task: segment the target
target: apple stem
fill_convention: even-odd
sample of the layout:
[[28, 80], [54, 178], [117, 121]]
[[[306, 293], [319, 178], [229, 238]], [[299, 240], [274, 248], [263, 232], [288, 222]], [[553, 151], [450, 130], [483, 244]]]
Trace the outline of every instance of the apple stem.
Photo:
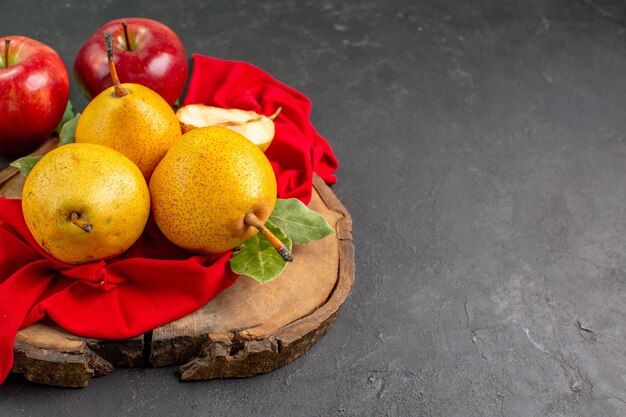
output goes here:
[[93, 229], [93, 225], [80, 219], [80, 215], [76, 212], [72, 212], [70, 216], [70, 220], [73, 224], [77, 226], [87, 233], [91, 232]]
[[107, 54], [107, 59], [108, 59], [111, 78], [114, 88], [114, 96], [119, 98], [129, 94], [129, 91], [123, 88], [118, 77], [115, 66], [114, 62], [112, 48], [113, 50], [113, 37], [110, 31], [105, 34], [105, 42]]
[[268, 117], [273, 121], [279, 114], [280, 114], [282, 110], [282, 106], [279, 106], [275, 112], [275, 113]]
[[128, 25], [126, 21], [123, 21], [122, 23], [125, 40], [127, 50], [130, 51], [132, 51], [132, 49], [128, 33], [127, 27]]
[[5, 39], [4, 58], [4, 68], [8, 68], [9, 66], [9, 46], [11, 42], [11, 40], [7, 38], [8, 39]]
[[289, 262], [293, 261], [293, 255], [289, 250], [272, 232], [267, 229], [264, 225], [254, 214], [255, 213], [249, 212], [244, 218], [244, 222], [249, 225], [256, 228], [264, 236], [265, 236], [272, 245], [281, 256], [284, 261]]

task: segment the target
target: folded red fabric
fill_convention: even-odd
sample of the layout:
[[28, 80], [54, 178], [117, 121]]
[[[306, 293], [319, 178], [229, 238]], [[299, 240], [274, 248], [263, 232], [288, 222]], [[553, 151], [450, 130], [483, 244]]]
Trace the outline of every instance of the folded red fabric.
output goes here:
[[[118, 258], [75, 266], [63, 263], [47, 255], [36, 243], [24, 223], [20, 200], [0, 198], [0, 383], [4, 381], [13, 366], [13, 343], [19, 329], [46, 318], [68, 331], [80, 336], [109, 339], [124, 339], [138, 335], [184, 316], [200, 308], [237, 279], [228, 264], [231, 253], [207, 256], [188, 253], [176, 247], [165, 238], [151, 219], [140, 239], [127, 251]], [[276, 136], [267, 153], [277, 176], [279, 198], [298, 198], [306, 203], [311, 198], [313, 173], [317, 172], [327, 183], [333, 183], [337, 162], [328, 143], [317, 133], [309, 121], [310, 101], [301, 93], [279, 82], [258, 68], [246, 63], [221, 60], [194, 54], [194, 67], [184, 103], [202, 103], [251, 110], [270, 115], [280, 106], [284, 108], [276, 122]]]
[[69, 332], [86, 337], [117, 339], [132, 337], [179, 318], [196, 310], [234, 282], [237, 277], [228, 267], [229, 253], [210, 256], [192, 255], [177, 248], [166, 239], [151, 220], [141, 237], [126, 253], [115, 259], [74, 266], [56, 260], [45, 253], [33, 239], [24, 222], [21, 209], [21, 200], [0, 199], [0, 377], [2, 382], [11, 369], [13, 360], [13, 344], [17, 330], [47, 317]]

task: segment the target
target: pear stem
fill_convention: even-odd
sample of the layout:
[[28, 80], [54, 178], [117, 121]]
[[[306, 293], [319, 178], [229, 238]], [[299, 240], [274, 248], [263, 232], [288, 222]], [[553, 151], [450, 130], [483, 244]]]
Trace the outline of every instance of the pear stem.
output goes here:
[[92, 231], [93, 229], [93, 225], [80, 219], [80, 215], [76, 212], [72, 212], [70, 216], [70, 221], [75, 225], [80, 228], [84, 231], [88, 233]]
[[280, 114], [282, 110], [282, 106], [279, 106], [275, 112], [275, 113], [268, 117], [273, 121], [279, 114]]
[[265, 236], [272, 245], [281, 256], [284, 261], [289, 262], [293, 261], [293, 255], [285, 245], [272, 233], [268, 230], [260, 220], [256, 217], [254, 213], [250, 212], [244, 217], [244, 222], [249, 225], [256, 228], [264, 236]]
[[4, 58], [4, 68], [9, 68], [9, 46], [11, 42], [11, 40], [9, 39], [5, 39]]
[[122, 23], [125, 40], [127, 50], [130, 51], [132, 51], [132, 49], [128, 33], [127, 27], [128, 25], [126, 21], [123, 21]]
[[107, 59], [108, 59], [111, 78], [114, 88], [114, 96], [119, 98], [129, 94], [129, 91], [122, 87], [118, 76], [116, 70], [113, 58], [113, 37], [110, 31], [105, 34], [105, 42], [107, 54]]

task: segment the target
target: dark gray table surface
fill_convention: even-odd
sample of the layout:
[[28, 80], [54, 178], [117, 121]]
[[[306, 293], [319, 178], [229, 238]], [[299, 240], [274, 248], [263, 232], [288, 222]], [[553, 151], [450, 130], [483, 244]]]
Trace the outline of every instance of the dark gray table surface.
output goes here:
[[[53, 45], [70, 67], [80, 45], [98, 26], [115, 17], [144, 16], [164, 21], [180, 35], [189, 52], [249, 61], [310, 96], [313, 103], [312, 122], [332, 145], [341, 164], [334, 190], [353, 215], [357, 281], [332, 330], [299, 360], [270, 374], [247, 379], [180, 383], [173, 367], [158, 369], [118, 369], [110, 376], [92, 380], [86, 389], [63, 389], [34, 385], [12, 375], [0, 389], [0, 416], [196, 416], [213, 415], [316, 416], [625, 416], [626, 408], [626, 6], [618, 0], [477, 1], [229, 1], [64, 1], [57, 4], [24, 0], [3, 0], [0, 4], [0, 33], [29, 35]], [[71, 97], [78, 110], [86, 104], [73, 82]]]

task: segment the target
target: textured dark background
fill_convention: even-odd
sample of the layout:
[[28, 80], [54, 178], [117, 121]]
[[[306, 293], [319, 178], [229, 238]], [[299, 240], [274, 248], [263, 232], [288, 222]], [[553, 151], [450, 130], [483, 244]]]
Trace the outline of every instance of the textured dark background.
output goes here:
[[[13, 375], [0, 389], [0, 416], [177, 416], [181, 415], [354, 416], [625, 416], [626, 408], [626, 8], [618, 0], [473, 1], [224, 1], [135, 2], [114, 0], [49, 2], [3, 0], [0, 4], [0, 33], [32, 36], [55, 46], [69, 67], [81, 43], [101, 24], [116, 17], [143, 16], [161, 20], [179, 33], [188, 51], [251, 62], [308, 95], [314, 103], [312, 121], [333, 147], [341, 164], [334, 190], [353, 215], [357, 273], [355, 286], [333, 329], [299, 360], [273, 373], [249, 379], [179, 383], [172, 369], [120, 369], [79, 391], [32, 385]], [[79, 111], [86, 103], [73, 84], [71, 97]]]

